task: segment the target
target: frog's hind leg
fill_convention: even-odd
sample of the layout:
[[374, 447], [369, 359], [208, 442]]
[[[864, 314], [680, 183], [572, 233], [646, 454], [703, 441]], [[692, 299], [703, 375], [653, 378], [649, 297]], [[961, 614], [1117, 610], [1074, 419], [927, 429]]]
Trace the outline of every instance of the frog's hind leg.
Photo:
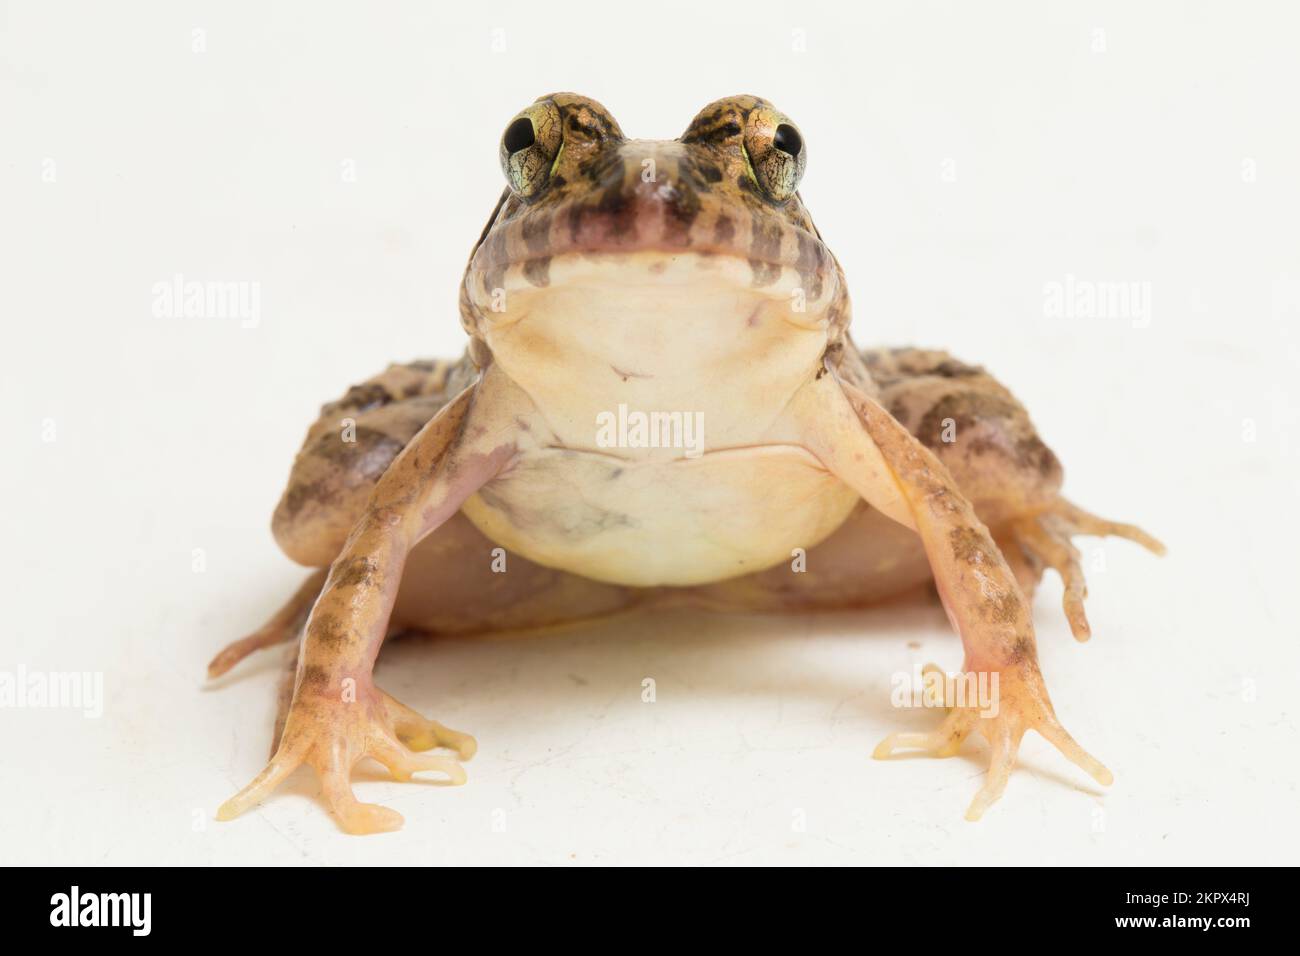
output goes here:
[[325, 583], [328, 567], [340, 551], [349, 530], [362, 513], [376, 481], [406, 444], [476, 373], [465, 358], [458, 360], [422, 360], [391, 366], [323, 406], [295, 458], [287, 485], [272, 519], [272, 532], [284, 552], [298, 563], [316, 568], [289, 600], [259, 629], [227, 646], [213, 658], [207, 669], [210, 679], [224, 674], [250, 653], [296, 637]]
[[1014, 544], [1020, 552], [1017, 556], [1039, 575], [1044, 566], [1052, 568], [1061, 577], [1064, 587], [1063, 608], [1074, 637], [1080, 641], [1089, 640], [1091, 633], [1083, 603], [1088, 594], [1078, 549], [1070, 540], [1074, 535], [1112, 536], [1121, 537], [1139, 544], [1154, 554], [1162, 555], [1166, 552], [1163, 544], [1136, 526], [1102, 519], [1081, 509], [1059, 495], [1048, 509], [1011, 520], [1004, 542], [998, 542], [1006, 553], [1009, 544]]
[[896, 419], [941, 460], [992, 535], [1026, 594], [1031, 596], [1045, 567], [1057, 571], [1065, 585], [1064, 610], [1074, 636], [1082, 642], [1091, 635], [1082, 604], [1087, 592], [1078, 551], [1070, 539], [1077, 535], [1119, 536], [1135, 542], [1160, 555], [1164, 550], [1160, 543], [1137, 527], [1105, 520], [1083, 511], [1060, 495], [1064, 472], [1058, 459], [1039, 436], [1023, 406], [1000, 383], [980, 367], [968, 365], [941, 351], [906, 348], [866, 350], [861, 355], [880, 391], [880, 401]]
[[319, 569], [308, 577], [294, 594], [264, 625], [245, 637], [230, 643], [209, 662], [207, 673], [209, 678], [214, 678], [226, 673], [250, 653], [292, 639], [297, 636], [325, 582], [328, 569]]

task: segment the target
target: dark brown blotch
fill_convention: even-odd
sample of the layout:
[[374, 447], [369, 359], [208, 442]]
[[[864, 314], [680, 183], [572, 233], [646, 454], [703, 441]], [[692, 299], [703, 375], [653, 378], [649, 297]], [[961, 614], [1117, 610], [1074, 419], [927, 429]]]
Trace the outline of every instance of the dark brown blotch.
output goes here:
[[733, 241], [735, 233], [735, 225], [732, 219], [725, 215], [720, 215], [715, 223], [713, 240], [716, 245], [723, 246], [727, 246]]
[[335, 585], [343, 587], [372, 587], [379, 570], [379, 565], [374, 559], [368, 556], [360, 556], [350, 560], [337, 570], [333, 576]]
[[529, 259], [525, 262], [522, 270], [525, 278], [534, 287], [543, 288], [549, 286], [549, 269], [551, 257], [545, 256]]
[[374, 428], [358, 424], [355, 428], [354, 441], [344, 441], [342, 434], [326, 434], [318, 441], [313, 452], [326, 461], [346, 468], [367, 480], [379, 477], [407, 443]]
[[947, 420], [951, 419], [958, 441], [979, 422], [984, 422], [1000, 428], [1024, 413], [1016, 403], [1002, 396], [984, 391], [965, 390], [947, 394], [928, 410], [913, 431], [917, 438], [929, 448], [936, 449], [952, 445], [943, 441]]
[[691, 228], [701, 210], [701, 202], [694, 188], [683, 178], [679, 177], [665, 204], [665, 239], [674, 245], [687, 246], [691, 245]]
[[988, 562], [987, 537], [976, 529], [968, 526], [960, 526], [949, 532], [949, 540], [954, 558], [960, 562], [970, 564], [982, 564]]
[[383, 385], [376, 381], [351, 386], [342, 398], [324, 405], [321, 410], [321, 415], [331, 415], [343, 411], [352, 411], [361, 412], [384, 406], [392, 401], [394, 397]]
[[1012, 645], [1009, 651], [1008, 663], [1014, 665], [1035, 661], [1035, 649], [1032, 640], [1026, 637], [1019, 637]]
[[1020, 616], [1022, 609], [1021, 599], [1015, 591], [1008, 589], [987, 603], [989, 617], [993, 622], [1002, 624], [1015, 622]]
[[308, 665], [303, 668], [301, 676], [301, 686], [306, 689], [317, 691], [328, 690], [330, 678], [326, 669], [318, 665]]
[[337, 651], [349, 643], [349, 632], [345, 625], [335, 616], [328, 614], [322, 617], [318, 616], [313, 617], [308, 638], [316, 643], [323, 649], [330, 651]]

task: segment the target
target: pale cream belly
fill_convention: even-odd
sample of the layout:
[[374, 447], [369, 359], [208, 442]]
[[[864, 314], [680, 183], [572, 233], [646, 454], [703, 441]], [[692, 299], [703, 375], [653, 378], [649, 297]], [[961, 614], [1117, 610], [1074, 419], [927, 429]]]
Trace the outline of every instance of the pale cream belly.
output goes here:
[[859, 500], [857, 494], [825, 470], [807, 451], [790, 446], [768, 446], [711, 452], [694, 459], [630, 461], [595, 452], [545, 448], [525, 455], [506, 473], [466, 501], [462, 510], [490, 540], [535, 562], [597, 580], [633, 586], [694, 585], [724, 580], [792, 561], [794, 549], [810, 550], [842, 524]]

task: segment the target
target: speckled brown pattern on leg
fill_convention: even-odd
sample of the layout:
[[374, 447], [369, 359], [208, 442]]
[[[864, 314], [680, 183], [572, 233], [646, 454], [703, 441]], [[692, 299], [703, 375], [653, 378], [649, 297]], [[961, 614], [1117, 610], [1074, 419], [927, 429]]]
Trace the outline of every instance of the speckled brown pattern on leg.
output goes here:
[[383, 763], [398, 780], [424, 770], [441, 771], [452, 784], [464, 782], [465, 772], [453, 758], [416, 753], [403, 736], [455, 748], [461, 761], [474, 755], [474, 739], [428, 721], [393, 700], [373, 683], [374, 660], [389, 630], [392, 611], [409, 551], [457, 512], [464, 500], [508, 467], [517, 452], [521, 423], [517, 394], [504, 387], [485, 399], [481, 390], [467, 388], [429, 421], [382, 477], [333, 565], [307, 622], [297, 667], [294, 690], [278, 747], [266, 767], [252, 782], [220, 807], [217, 818], [228, 821], [265, 797], [299, 766], [307, 763], [318, 772], [326, 799], [346, 831], [360, 834], [400, 827], [402, 816], [387, 808], [358, 802], [350, 789], [350, 775], [355, 764], [367, 755]]
[[808, 445], [839, 478], [856, 489], [873, 505], [894, 509], [894, 503], [880, 480], [882, 467], [891, 479], [925, 548], [941, 600], [966, 652], [962, 670], [972, 685], [990, 689], [991, 700], [968, 701], [952, 710], [936, 732], [891, 735], [876, 748], [875, 756], [884, 759], [900, 748], [918, 748], [937, 756], [953, 755], [970, 732], [978, 730], [993, 748], [989, 775], [967, 811], [968, 819], [977, 819], [1003, 793], [1024, 733], [1034, 729], [1101, 784], [1111, 783], [1111, 773], [1078, 745], [1057, 720], [1038, 666], [1031, 610], [1010, 567], [947, 468], [872, 397], [846, 383], [820, 379], [791, 408]]
[[977, 819], [1003, 793], [1025, 731], [1036, 730], [1097, 781], [1107, 786], [1114, 779], [1107, 769], [1078, 745], [1056, 718], [1039, 670], [1030, 611], [1013, 575], [988, 532], [941, 463], [873, 400], [846, 386], [846, 395], [912, 504], [917, 527], [930, 558], [940, 596], [963, 641], [966, 653], [964, 672], [998, 674], [995, 713], [988, 714], [971, 705], [953, 709], [941, 728], [932, 734], [895, 734], [878, 745], [876, 757], [886, 757], [899, 747], [916, 747], [946, 756], [973, 730], [978, 729], [993, 748], [989, 775], [967, 812], [968, 819]]

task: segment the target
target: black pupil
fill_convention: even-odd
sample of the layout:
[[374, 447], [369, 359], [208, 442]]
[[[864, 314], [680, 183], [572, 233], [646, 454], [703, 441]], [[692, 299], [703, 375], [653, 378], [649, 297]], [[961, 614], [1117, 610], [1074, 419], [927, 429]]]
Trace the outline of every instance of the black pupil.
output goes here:
[[535, 136], [531, 120], [526, 117], [520, 117], [510, 124], [504, 135], [504, 142], [507, 152], [514, 153], [533, 145], [535, 141]]
[[792, 156], [797, 156], [801, 150], [802, 142], [800, 135], [796, 129], [788, 124], [779, 124], [775, 132], [774, 141], [776, 148]]

